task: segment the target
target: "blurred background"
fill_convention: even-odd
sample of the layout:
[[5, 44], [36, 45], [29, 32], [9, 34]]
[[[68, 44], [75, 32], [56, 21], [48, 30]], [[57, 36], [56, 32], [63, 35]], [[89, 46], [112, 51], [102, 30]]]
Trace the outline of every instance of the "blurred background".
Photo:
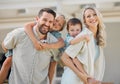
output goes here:
[[[0, 54], [1, 56], [3, 52], [4, 53], [1, 47], [1, 44], [3, 40], [7, 33], [16, 28], [24, 26], [26, 22], [34, 21], [34, 19], [38, 12], [41, 8], [48, 7], [54, 10], [58, 13], [61, 13], [65, 15], [66, 19], [68, 19], [72, 17], [75, 17], [80, 18], [81, 10], [84, 6], [89, 5], [97, 7], [97, 9], [101, 12], [103, 16], [103, 20], [106, 26], [107, 38], [107, 45], [104, 51], [106, 62], [106, 68], [104, 77], [104, 81], [110, 82], [114, 82], [114, 84], [120, 84], [120, 60], [120, 37], [120, 0], [0, 0]], [[56, 70], [58, 71], [55, 76], [54, 80], [54, 84], [60, 84], [61, 75], [63, 70], [59, 65], [58, 65]], [[64, 39], [65, 31], [66, 30], [62, 31], [63, 37]]]

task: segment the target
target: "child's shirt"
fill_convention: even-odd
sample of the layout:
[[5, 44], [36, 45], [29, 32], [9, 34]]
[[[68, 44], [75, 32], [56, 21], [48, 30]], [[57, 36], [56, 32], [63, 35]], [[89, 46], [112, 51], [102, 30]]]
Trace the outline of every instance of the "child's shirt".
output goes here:
[[65, 44], [65, 46], [59, 50], [62, 52], [64, 52], [64, 50], [70, 45], [70, 41], [75, 37], [73, 37], [68, 34], [67, 34], [64, 42]]
[[57, 31], [51, 31], [50, 33], [58, 39], [59, 38], [61, 38], [61, 33], [60, 33]]
[[9, 49], [5, 54], [6, 57], [12, 56], [13, 54], [13, 50], [11, 49]]

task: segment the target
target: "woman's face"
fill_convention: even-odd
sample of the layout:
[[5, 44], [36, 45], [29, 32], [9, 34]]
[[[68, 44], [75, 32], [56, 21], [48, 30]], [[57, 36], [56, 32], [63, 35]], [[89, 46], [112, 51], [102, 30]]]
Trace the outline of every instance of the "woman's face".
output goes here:
[[60, 16], [56, 17], [56, 18], [54, 22], [52, 30], [58, 31], [61, 30], [65, 22], [65, 20], [63, 16]]
[[91, 9], [86, 9], [84, 13], [84, 18], [85, 24], [89, 27], [97, 27], [98, 23], [98, 17], [95, 11]]

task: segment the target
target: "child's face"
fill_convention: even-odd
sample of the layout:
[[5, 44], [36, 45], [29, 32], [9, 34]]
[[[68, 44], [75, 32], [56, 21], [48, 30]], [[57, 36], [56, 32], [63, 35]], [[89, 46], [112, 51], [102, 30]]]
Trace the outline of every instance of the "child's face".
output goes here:
[[62, 17], [64, 16], [60, 16], [56, 17], [56, 18], [54, 22], [52, 30], [58, 31], [61, 30], [65, 22], [64, 18]]
[[81, 29], [82, 29], [80, 24], [75, 24], [77, 25], [70, 25], [69, 28], [68, 32], [70, 36], [74, 37], [78, 35], [81, 31]]

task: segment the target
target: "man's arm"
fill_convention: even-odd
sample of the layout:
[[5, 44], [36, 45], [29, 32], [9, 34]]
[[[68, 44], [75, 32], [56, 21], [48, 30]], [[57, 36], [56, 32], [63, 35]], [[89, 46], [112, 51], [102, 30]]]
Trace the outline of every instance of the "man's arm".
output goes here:
[[55, 61], [51, 62], [50, 61], [49, 72], [48, 73], [50, 84], [52, 84], [52, 82], [56, 69], [57, 62]]

